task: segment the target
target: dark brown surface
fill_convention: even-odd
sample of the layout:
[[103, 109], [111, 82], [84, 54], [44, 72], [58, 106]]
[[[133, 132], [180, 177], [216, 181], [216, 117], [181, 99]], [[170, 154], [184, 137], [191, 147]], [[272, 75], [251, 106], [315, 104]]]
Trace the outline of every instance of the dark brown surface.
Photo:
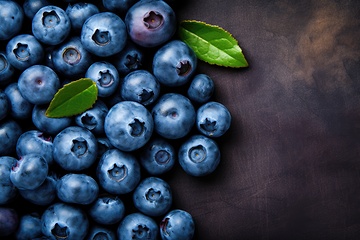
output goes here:
[[176, 207], [185, 209], [194, 216], [196, 223], [196, 239], [216, 240], [227, 239], [359, 239], [360, 235], [360, 44], [360, 0], [276, 0], [272, 1], [258, 0], [247, 1], [233, 0], [196, 0], [187, 2], [178, 15], [179, 19], [195, 19], [219, 25], [230, 31], [239, 42], [250, 65], [248, 69], [236, 70], [200, 64], [199, 71], [210, 75], [216, 83], [216, 99], [228, 107], [233, 117], [231, 130], [221, 139], [222, 161], [216, 172], [209, 177], [201, 178], [190, 177], [178, 168], [168, 180], [173, 189]]

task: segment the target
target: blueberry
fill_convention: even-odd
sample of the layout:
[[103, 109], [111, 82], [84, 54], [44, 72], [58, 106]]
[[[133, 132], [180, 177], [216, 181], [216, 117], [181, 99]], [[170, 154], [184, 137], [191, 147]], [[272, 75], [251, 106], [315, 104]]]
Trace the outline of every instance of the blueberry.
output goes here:
[[113, 13], [109, 12], [102, 12], [97, 14], [93, 15], [87, 19], [83, 25], [81, 33], [81, 41], [84, 47], [90, 52], [98, 56], [103, 57], [107, 57], [115, 54], [120, 52], [124, 47], [126, 43], [127, 37], [126, 26], [122, 19], [117, 15]]
[[21, 120], [30, 118], [32, 111], [34, 105], [24, 98], [19, 90], [18, 83], [16, 82], [10, 84], [6, 87], [4, 91], [9, 101], [10, 105], [10, 116], [11, 116], [15, 119], [19, 119]]
[[9, 236], [15, 232], [19, 224], [19, 218], [18, 214], [15, 209], [7, 207], [1, 206], [0, 207], [0, 237], [2, 237]]
[[64, 10], [59, 7], [52, 5], [48, 5], [41, 8], [34, 16], [32, 20], [32, 32], [35, 37], [41, 42], [45, 44], [52, 45], [56, 45], [62, 43], [68, 36], [70, 32], [71, 28], [71, 23], [69, 18]]
[[145, 106], [152, 104], [160, 95], [160, 85], [156, 78], [152, 74], [146, 70], [137, 70], [128, 74], [124, 79], [122, 83], [121, 89], [121, 93], [122, 99], [130, 101], [134, 101], [142, 104]]
[[97, 100], [93, 107], [85, 111], [81, 114], [75, 117], [75, 121], [78, 126], [83, 127], [89, 130], [96, 135], [100, 135], [104, 133], [104, 124], [105, 118], [108, 112], [108, 109], [106, 105], [103, 101], [99, 100]]
[[16, 188], [12, 183], [10, 179], [11, 166], [16, 162], [16, 159], [12, 157], [6, 156], [2, 156], [4, 157], [0, 157], [0, 193], [1, 191], [0, 200], [0, 205], [8, 203], [15, 197], [17, 193], [17, 189]]
[[1, 21], [0, 30], [0, 40], [8, 40], [10, 39], [21, 31], [23, 23], [24, 18], [24, 14], [22, 9], [20, 5], [14, 1], [2, 0], [4, 1], [0, 1], [0, 23]]
[[36, 213], [31, 213], [33, 214], [26, 214], [21, 216], [19, 223], [19, 225], [15, 233], [16, 239], [34, 239], [39, 238], [42, 236], [40, 215]]
[[15, 121], [11, 119], [8, 119], [1, 122], [0, 123], [0, 143], [1, 141], [0, 148], [0, 156], [3, 156], [11, 154], [15, 152], [17, 140], [22, 133], [22, 130], [19, 124]]
[[215, 87], [214, 82], [208, 75], [204, 74], [197, 74], [193, 78], [187, 91], [187, 94], [190, 100], [197, 103], [204, 103], [208, 102], [211, 98], [214, 92]]
[[23, 6], [24, 14], [30, 19], [32, 19], [39, 10], [43, 7], [49, 5], [49, 2], [46, 0], [26, 0], [23, 2]]
[[187, 135], [191, 130], [195, 122], [196, 114], [195, 110], [192, 104], [189, 99], [182, 95], [177, 93], [168, 93], [161, 96], [156, 103], [151, 112], [154, 120], [154, 128], [157, 133], [163, 137], [169, 139], [178, 139], [183, 137]]
[[12, 77], [14, 74], [15, 70], [13, 66], [10, 63], [7, 57], [5, 52], [1, 51], [0, 52], [0, 86], [5, 86], [11, 82], [12, 81]]
[[17, 69], [24, 70], [29, 67], [33, 65], [38, 64], [43, 60], [44, 56], [44, 51], [43, 47], [33, 35], [27, 34], [22, 34], [14, 37], [7, 43], [6, 48], [6, 52], [7, 58], [10, 64]]
[[188, 82], [191, 78], [196, 70], [197, 64], [197, 58], [194, 52], [188, 45], [183, 42], [179, 40], [174, 40], [169, 42], [160, 48], [155, 54], [153, 60], [153, 73], [160, 83], [170, 87], [181, 86]]
[[199, 131], [203, 134], [209, 137], [219, 137], [223, 135], [227, 132], [230, 127], [231, 123], [231, 115], [228, 109], [222, 104], [218, 102], [213, 101], [204, 104], [197, 110], [196, 125]]
[[140, 173], [140, 166], [137, 160], [133, 154], [129, 153], [123, 152], [117, 149], [111, 149], [104, 153], [99, 162], [97, 168], [96, 173], [100, 186], [105, 190], [110, 193], [115, 195], [128, 193], [134, 190], [140, 181], [141, 176]]
[[35, 65], [30, 67], [23, 71], [18, 80], [18, 84], [19, 90], [21, 94], [25, 99], [31, 103], [36, 105], [47, 104], [51, 101], [56, 93], [60, 87], [60, 80], [56, 73], [50, 68], [44, 65]]
[[193, 239], [194, 234], [195, 230], [195, 224], [193, 218], [190, 213], [180, 209], [174, 209], [167, 214], [163, 219], [160, 224], [160, 235], [162, 240], [189, 240]]
[[0, 121], [7, 117], [8, 115], [9, 110], [10, 106], [9, 100], [8, 99], [4, 91], [0, 89]]
[[83, 25], [86, 20], [93, 15], [98, 13], [100, 12], [97, 6], [91, 3], [77, 2], [79, 3], [70, 4], [67, 6], [66, 11], [67, 14], [70, 19], [71, 23], [71, 28], [76, 32], [82, 31], [81, 30]]
[[52, 164], [53, 160], [53, 150], [52, 137], [47, 135], [40, 131], [36, 130], [30, 130], [25, 132], [18, 138], [16, 148], [17, 155], [20, 157], [25, 155], [27, 154], [34, 153], [39, 155], [46, 159], [46, 160], [49, 165]]
[[154, 219], [145, 215], [141, 213], [131, 213], [124, 218], [119, 225], [117, 229], [117, 236], [119, 240], [124, 240], [131, 239], [138, 240], [143, 239], [150, 240], [154, 240], [158, 239], [158, 232], [159, 232], [157, 224]]
[[154, 47], [159, 46], [164, 43], [171, 39], [174, 34], [176, 30], [176, 18], [175, 14], [173, 10], [166, 2], [153, 0], [154, 1], [140, 1], [134, 4], [128, 11], [125, 18], [125, 22], [127, 27], [128, 33], [132, 41], [141, 46], [146, 47]]
[[142, 50], [131, 41], [127, 41], [127, 42], [124, 48], [117, 54], [112, 57], [112, 62], [118, 71], [120, 76], [125, 76], [132, 71], [140, 69], [144, 63], [144, 55]]
[[50, 206], [46, 209], [42, 215], [41, 219], [42, 229], [42, 233], [49, 239], [84, 239], [86, 235], [89, 228], [89, 221], [84, 211], [79, 208], [62, 202], [58, 202]]
[[104, 61], [99, 61], [101, 62], [96, 62], [91, 65], [87, 70], [84, 77], [92, 79], [96, 84], [98, 89], [98, 96], [101, 97], [108, 97], [114, 93], [117, 89], [120, 83], [120, 79], [119, 74], [115, 66], [108, 62]]
[[109, 111], [105, 119], [105, 124], [104, 126], [106, 135], [110, 141], [113, 146], [123, 151], [133, 151], [140, 148], [145, 145], [150, 138], [152, 134], [153, 130], [153, 121], [152, 117], [150, 113], [144, 106], [139, 103], [131, 101], [122, 101], [113, 106]]
[[63, 169], [70, 171], [80, 171], [88, 168], [94, 163], [97, 158], [97, 142], [95, 137], [90, 131], [85, 128], [80, 127], [76, 126], [71, 126], [66, 128], [56, 135], [53, 142], [53, 155], [55, 162], [59, 164]]
[[220, 151], [216, 142], [208, 137], [201, 135], [193, 135], [182, 144], [179, 149], [178, 156], [178, 160], [181, 166], [186, 173], [192, 176], [204, 176], [209, 174], [215, 171], [220, 162]]
[[31, 190], [36, 188], [40, 186], [45, 180], [48, 174], [48, 165], [46, 161], [42, 156], [35, 154], [28, 154], [21, 157], [13, 166], [10, 175], [10, 179], [13, 184], [19, 189], [24, 189]]
[[175, 150], [171, 143], [164, 139], [159, 137], [150, 140], [141, 150], [139, 154], [139, 159], [141, 164], [147, 172], [153, 175], [160, 175], [165, 173], [171, 170], [175, 164], [177, 157]]
[[46, 113], [47, 105], [35, 105], [32, 111], [32, 121], [38, 130], [43, 132], [54, 136], [72, 124], [72, 118], [70, 117], [54, 118], [47, 117], [45, 113]]
[[148, 177], [141, 181], [134, 191], [133, 196], [133, 202], [135, 207], [141, 212], [149, 216], [154, 216], [152, 217], [160, 216], [168, 212], [171, 207], [172, 203], [172, 194], [171, 189], [168, 183], [161, 179], [157, 177]]
[[51, 62], [53, 65], [55, 70], [62, 75], [73, 78], [78, 78], [83, 76], [87, 70], [89, 66], [93, 63], [93, 58], [91, 54], [84, 47], [80, 40], [80, 37], [74, 36], [69, 39], [61, 44], [56, 46], [51, 53]]
[[114, 240], [116, 239], [116, 235], [113, 229], [102, 227], [104, 226], [98, 225], [93, 225], [89, 230], [88, 234], [87, 235], [87, 240]]
[[55, 200], [56, 196], [56, 187], [57, 179], [50, 175], [48, 176], [47, 176], [44, 182], [38, 187], [34, 189], [29, 190], [25, 189], [19, 189], [19, 194], [27, 201], [36, 205], [43, 206], [47, 206], [49, 205]]
[[108, 195], [110, 196], [104, 196], [97, 198], [95, 202], [91, 205], [88, 212], [92, 219], [97, 223], [103, 225], [110, 225], [115, 224], [121, 221], [125, 215], [125, 206], [123, 202], [120, 198], [115, 196], [115, 197]]
[[91, 176], [84, 174], [68, 173], [59, 179], [57, 182], [56, 190], [58, 198], [64, 202], [69, 203], [79, 204], [86, 205], [91, 204], [97, 198], [99, 191], [99, 187], [97, 183]]

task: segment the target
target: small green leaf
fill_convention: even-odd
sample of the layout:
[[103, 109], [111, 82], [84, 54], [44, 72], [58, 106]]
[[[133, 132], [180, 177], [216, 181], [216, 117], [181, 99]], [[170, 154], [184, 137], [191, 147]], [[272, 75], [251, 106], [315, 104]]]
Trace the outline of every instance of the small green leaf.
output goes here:
[[209, 63], [221, 66], [237, 68], [243, 67], [247, 67], [248, 63], [244, 56], [240, 47], [236, 39], [228, 32], [221, 27], [194, 20], [185, 20], [180, 23], [179, 34], [180, 39], [190, 46], [194, 51], [199, 59]]
[[92, 107], [96, 100], [97, 100], [98, 90], [95, 82], [88, 78], [81, 78], [81, 79], [74, 81], [64, 85], [63, 88], [59, 89], [52, 100], [46, 112], [46, 116], [54, 118], [67, 117], [79, 114], [83, 112]]

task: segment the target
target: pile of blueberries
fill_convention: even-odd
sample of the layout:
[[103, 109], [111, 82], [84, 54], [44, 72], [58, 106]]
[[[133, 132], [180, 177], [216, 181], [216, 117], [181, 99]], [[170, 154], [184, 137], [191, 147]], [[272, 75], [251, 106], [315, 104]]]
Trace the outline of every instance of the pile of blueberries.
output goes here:
[[[195, 231], [194, 217], [184, 210], [174, 208], [171, 188], [164, 178], [177, 163], [187, 174], [197, 177], [208, 175], [215, 171], [220, 161], [220, 150], [215, 140], [224, 135], [230, 127], [231, 117], [229, 110], [222, 104], [213, 100], [214, 82], [208, 75], [197, 72], [197, 58], [191, 47], [175, 37], [178, 23], [174, 10], [175, 1], [149, 0], [110, 0], [82, 2], [74, 0], [28, 0], [22, 1], [0, 0], [0, 238], [35, 239], [192, 239]], [[57, 118], [48, 118], [45, 112], [55, 94], [62, 86], [80, 78], [89, 78], [95, 82], [98, 89], [98, 98], [93, 107], [76, 116]]]

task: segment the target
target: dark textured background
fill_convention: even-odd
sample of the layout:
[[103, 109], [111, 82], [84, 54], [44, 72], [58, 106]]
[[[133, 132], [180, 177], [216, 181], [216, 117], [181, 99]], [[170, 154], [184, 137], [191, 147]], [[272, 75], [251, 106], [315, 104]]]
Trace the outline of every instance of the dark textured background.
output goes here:
[[195, 19], [218, 25], [230, 31], [239, 42], [251, 66], [246, 69], [228, 69], [200, 63], [199, 71], [210, 75], [216, 83], [216, 99], [228, 107], [233, 117], [231, 130], [219, 140], [222, 153], [222, 162], [215, 173], [205, 178], [188, 177], [181, 169], [176, 169], [168, 180], [174, 190], [175, 206], [190, 211], [196, 222], [196, 239], [216, 240], [227, 239], [360, 239], [360, 62], [360, 0], [252, 0], [248, 1], [232, 0], [197, 0], [184, 3], [178, 15], [179, 19]]

